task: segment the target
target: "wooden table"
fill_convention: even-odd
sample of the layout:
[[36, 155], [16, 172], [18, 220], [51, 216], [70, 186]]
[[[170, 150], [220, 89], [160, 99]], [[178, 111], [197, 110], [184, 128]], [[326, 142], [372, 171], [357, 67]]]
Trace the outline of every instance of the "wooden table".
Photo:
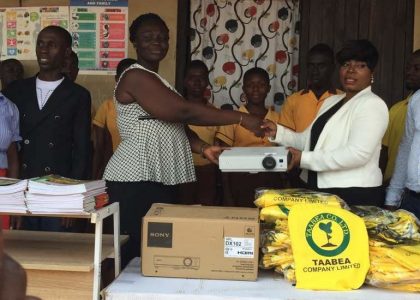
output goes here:
[[[91, 213], [72, 215], [53, 214], [55, 215], [21, 214], [2, 212], [0, 214], [28, 216], [62, 217], [79, 218], [89, 218], [95, 225], [95, 234], [89, 234], [54, 232], [25, 231], [13, 230], [4, 232], [5, 242], [5, 251], [26, 269], [28, 277], [28, 293], [45, 299], [100, 299], [101, 263], [106, 257], [113, 257], [115, 261], [115, 278], [120, 272], [120, 242], [128, 239], [125, 237], [120, 239], [119, 232], [119, 206], [117, 202]], [[113, 235], [103, 235], [103, 218], [113, 215], [114, 230]]]

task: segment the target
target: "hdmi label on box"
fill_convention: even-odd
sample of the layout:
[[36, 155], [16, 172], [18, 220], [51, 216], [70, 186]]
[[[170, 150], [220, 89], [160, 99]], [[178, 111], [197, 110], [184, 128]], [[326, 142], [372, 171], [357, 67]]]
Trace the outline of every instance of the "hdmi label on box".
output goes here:
[[224, 240], [224, 257], [227, 258], [254, 258], [254, 239], [252, 238], [243, 238], [229, 237], [225, 237]]

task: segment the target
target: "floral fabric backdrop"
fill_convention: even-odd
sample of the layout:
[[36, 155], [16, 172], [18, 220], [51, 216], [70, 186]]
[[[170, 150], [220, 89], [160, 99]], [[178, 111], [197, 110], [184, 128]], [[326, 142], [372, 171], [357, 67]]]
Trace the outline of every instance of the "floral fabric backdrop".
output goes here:
[[210, 70], [211, 100], [217, 107], [227, 103], [236, 108], [245, 103], [242, 88], [242, 79], [245, 72], [249, 69], [256, 66], [265, 69], [269, 74], [270, 78], [271, 90], [266, 100], [266, 106], [274, 106], [278, 109], [286, 97], [296, 90], [297, 86], [298, 65], [299, 21], [299, 2], [295, 0], [191, 0], [191, 60], [199, 59], [204, 61]]

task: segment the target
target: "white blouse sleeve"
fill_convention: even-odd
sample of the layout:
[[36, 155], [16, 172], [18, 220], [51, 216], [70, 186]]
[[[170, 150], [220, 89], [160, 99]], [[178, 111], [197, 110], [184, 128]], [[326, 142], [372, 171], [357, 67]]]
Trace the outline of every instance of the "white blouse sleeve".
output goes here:
[[270, 141], [282, 145], [282, 146], [291, 147], [295, 148], [299, 150], [304, 150], [307, 139], [310, 135], [310, 128], [312, 127], [308, 127], [305, 131], [298, 133], [287, 128], [281, 125], [277, 125], [277, 132], [275, 137], [274, 138], [270, 138]]

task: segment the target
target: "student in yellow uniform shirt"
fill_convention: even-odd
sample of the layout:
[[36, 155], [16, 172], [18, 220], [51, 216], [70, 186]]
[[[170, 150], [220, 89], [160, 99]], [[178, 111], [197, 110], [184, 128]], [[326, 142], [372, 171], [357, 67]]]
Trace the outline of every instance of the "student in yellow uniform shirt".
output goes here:
[[279, 119], [280, 124], [297, 132], [303, 132], [313, 121], [318, 111], [326, 99], [331, 96], [341, 92], [333, 88], [331, 80], [335, 68], [333, 51], [327, 44], [317, 44], [309, 50], [307, 58], [307, 88], [297, 92], [288, 97], [281, 108]]
[[[116, 120], [117, 113], [113, 99], [108, 99], [101, 104], [92, 122], [93, 124], [94, 151], [93, 164], [93, 179], [100, 179], [109, 160], [113, 153], [119, 145], [121, 139], [118, 130]], [[116, 83], [118, 81], [122, 73], [131, 65], [137, 61], [135, 59], [127, 58], [120, 61], [117, 67], [115, 78]]]
[[[202, 154], [193, 153], [193, 158], [197, 181], [186, 183], [180, 185], [179, 194], [180, 202], [184, 204], [221, 205], [217, 198], [217, 165], [213, 164], [202, 156]], [[207, 106], [214, 106], [205, 98], [204, 93], [209, 84], [208, 75], [208, 69], [204, 62], [197, 60], [193, 60], [189, 64], [186, 70], [184, 81], [185, 99], [191, 102]], [[187, 135], [190, 129], [196, 133], [201, 140], [210, 145], [213, 145], [216, 132], [218, 127], [216, 126], [204, 126], [188, 125]]]
[[[223, 173], [224, 206], [233, 206], [254, 207], [253, 200], [254, 200], [255, 188], [262, 187], [282, 187], [284, 180], [282, 174], [278, 173], [260, 173], [256, 174], [244, 173]], [[248, 70], [244, 75], [243, 80], [243, 90], [247, 101], [246, 105], [239, 108], [240, 112], [248, 113], [257, 116], [262, 119], [267, 119], [277, 123], [278, 121], [278, 113], [265, 107], [265, 100], [271, 88], [269, 76], [267, 72], [263, 69], [256, 67]], [[265, 137], [263, 138], [257, 137], [238, 124], [221, 126], [216, 134], [216, 139], [221, 145], [231, 147], [260, 147], [275, 146]]]
[[389, 124], [386, 132], [382, 140], [383, 150], [381, 154], [385, 154], [387, 158], [386, 168], [384, 174], [384, 184], [388, 185], [389, 181], [393, 175], [396, 157], [398, 152], [400, 142], [404, 132], [409, 99], [420, 87], [420, 49], [417, 49], [410, 57], [405, 72], [406, 88], [410, 91], [410, 95], [405, 99], [394, 104], [389, 111]]

